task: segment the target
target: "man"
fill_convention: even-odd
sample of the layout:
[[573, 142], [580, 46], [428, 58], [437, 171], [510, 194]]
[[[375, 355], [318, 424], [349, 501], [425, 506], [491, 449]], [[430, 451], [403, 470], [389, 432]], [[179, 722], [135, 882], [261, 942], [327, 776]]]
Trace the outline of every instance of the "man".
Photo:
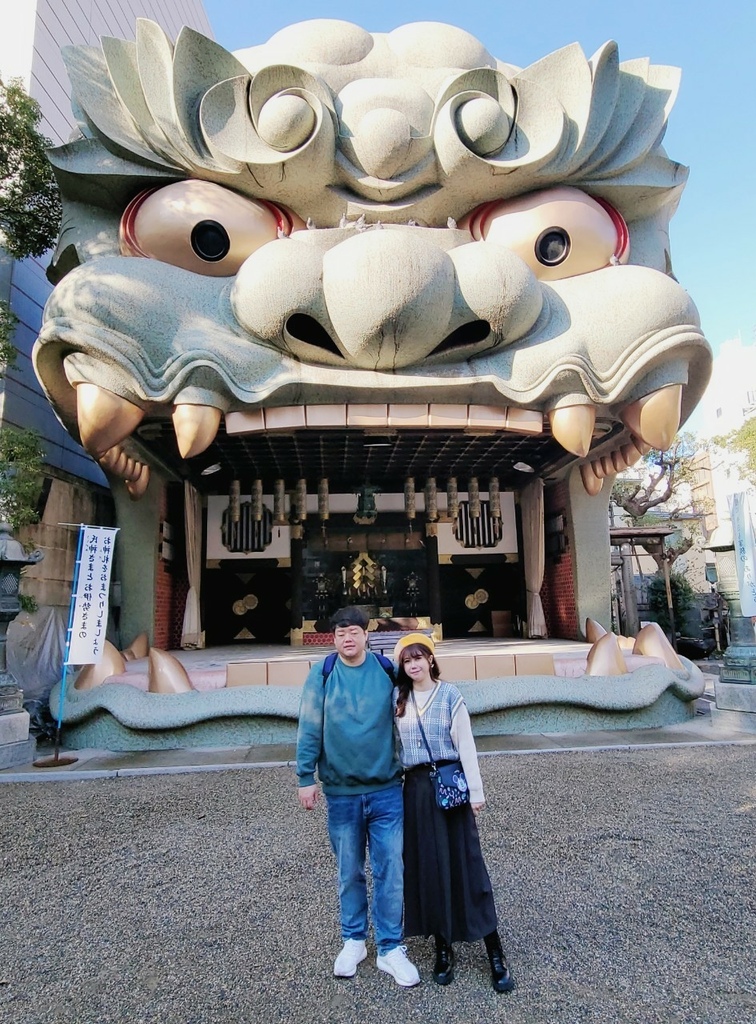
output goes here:
[[408, 959], [402, 941], [403, 877], [403, 813], [400, 765], [395, 750], [392, 701], [393, 673], [390, 663], [367, 651], [367, 618], [359, 608], [341, 608], [330, 620], [337, 654], [312, 667], [303, 687], [297, 742], [297, 769], [300, 805], [308, 811], [315, 807], [319, 794], [315, 778], [316, 769], [326, 798], [329, 836], [337, 864], [342, 937], [345, 943], [335, 962], [334, 975], [351, 978], [367, 955], [368, 905], [365, 872], [366, 845], [369, 850], [373, 881], [372, 917], [378, 954], [377, 968], [391, 975], [400, 986], [411, 987], [420, 982], [418, 971]]

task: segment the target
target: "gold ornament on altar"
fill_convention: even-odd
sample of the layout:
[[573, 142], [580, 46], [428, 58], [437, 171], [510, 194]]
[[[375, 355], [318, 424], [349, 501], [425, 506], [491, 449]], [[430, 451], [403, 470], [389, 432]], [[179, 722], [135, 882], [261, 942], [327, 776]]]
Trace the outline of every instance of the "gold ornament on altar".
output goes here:
[[363, 551], [358, 554], [348, 567], [349, 597], [362, 603], [369, 603], [374, 601], [385, 592], [386, 582], [386, 570], [367, 553]]

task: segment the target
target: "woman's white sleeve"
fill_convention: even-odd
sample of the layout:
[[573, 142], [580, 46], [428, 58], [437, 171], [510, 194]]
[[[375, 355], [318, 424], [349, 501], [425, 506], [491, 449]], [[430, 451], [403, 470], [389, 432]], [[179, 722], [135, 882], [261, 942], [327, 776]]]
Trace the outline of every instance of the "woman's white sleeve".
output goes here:
[[460, 702], [454, 714], [451, 727], [451, 737], [454, 745], [459, 755], [470, 790], [471, 803], [483, 803], [485, 799], [482, 782], [479, 769], [477, 753], [471, 727], [469, 714], [464, 703]]

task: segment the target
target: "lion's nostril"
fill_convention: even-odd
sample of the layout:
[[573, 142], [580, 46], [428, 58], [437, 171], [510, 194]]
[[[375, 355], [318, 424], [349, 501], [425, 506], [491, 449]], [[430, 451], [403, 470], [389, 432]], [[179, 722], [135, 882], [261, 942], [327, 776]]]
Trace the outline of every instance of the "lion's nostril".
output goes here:
[[485, 320], [475, 320], [459, 327], [446, 337], [429, 355], [435, 355], [481, 342], [487, 338], [491, 330], [489, 322]]
[[343, 355], [325, 328], [312, 316], [300, 313], [290, 315], [286, 323], [286, 330], [292, 338], [316, 347], [343, 358]]

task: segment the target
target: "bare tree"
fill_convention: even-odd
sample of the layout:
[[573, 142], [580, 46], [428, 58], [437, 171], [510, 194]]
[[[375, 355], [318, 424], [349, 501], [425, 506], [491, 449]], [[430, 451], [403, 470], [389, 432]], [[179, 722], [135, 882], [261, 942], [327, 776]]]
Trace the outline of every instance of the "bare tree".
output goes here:
[[[649, 525], [659, 521], [646, 518], [653, 509], [663, 511], [671, 521], [687, 513], [700, 513], [707, 511], [695, 505], [692, 496], [692, 485], [695, 480], [695, 455], [700, 446], [691, 433], [681, 433], [676, 436], [670, 448], [665, 451], [651, 450], [633, 471], [632, 477], [620, 476], [616, 478], [612, 493], [612, 501], [626, 512], [635, 526]], [[661, 545], [656, 551], [648, 550], [660, 570], [666, 562], [669, 566], [693, 546], [694, 538], [684, 533], [677, 542]]]

